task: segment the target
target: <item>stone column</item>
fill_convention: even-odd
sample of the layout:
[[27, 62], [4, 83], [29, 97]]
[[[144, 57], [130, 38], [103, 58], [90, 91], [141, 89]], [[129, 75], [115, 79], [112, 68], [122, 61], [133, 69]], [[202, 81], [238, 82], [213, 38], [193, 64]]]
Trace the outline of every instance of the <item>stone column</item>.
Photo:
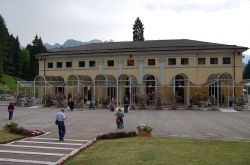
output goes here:
[[160, 84], [161, 86], [165, 85], [165, 60], [166, 59], [163, 58], [159, 59], [160, 65]]
[[98, 60], [98, 72], [99, 74], [103, 74], [103, 72], [104, 66], [103, 68], [104, 64], [104, 60]]
[[139, 69], [139, 76], [138, 81], [140, 85], [142, 85], [142, 81], [144, 74], [144, 59], [138, 59]]
[[118, 77], [122, 74], [123, 66], [123, 59], [119, 59], [117, 60], [118, 70]]
[[139, 69], [139, 73], [138, 82], [140, 86], [141, 84], [141, 94], [144, 94], [145, 93], [144, 89], [142, 85], [143, 85], [142, 82], [144, 74], [144, 59], [138, 59]]

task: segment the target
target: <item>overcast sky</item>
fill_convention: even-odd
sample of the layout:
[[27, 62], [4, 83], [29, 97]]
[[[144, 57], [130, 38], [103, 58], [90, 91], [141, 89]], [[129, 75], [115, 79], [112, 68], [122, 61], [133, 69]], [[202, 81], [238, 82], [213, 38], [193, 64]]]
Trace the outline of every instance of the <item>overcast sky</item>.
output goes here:
[[[137, 16], [140, 17], [144, 25], [144, 36], [146, 40], [169, 39], [189, 39], [250, 47], [250, 0], [0, 0], [0, 14], [4, 17], [9, 33], [19, 36], [19, 40], [23, 46], [31, 42], [36, 34], [42, 37], [43, 42], [53, 44], [57, 42], [61, 44], [68, 39], [74, 39], [82, 41], [87, 41], [93, 39], [121, 41], [132, 41], [132, 27]], [[250, 55], [250, 50], [245, 53]]]

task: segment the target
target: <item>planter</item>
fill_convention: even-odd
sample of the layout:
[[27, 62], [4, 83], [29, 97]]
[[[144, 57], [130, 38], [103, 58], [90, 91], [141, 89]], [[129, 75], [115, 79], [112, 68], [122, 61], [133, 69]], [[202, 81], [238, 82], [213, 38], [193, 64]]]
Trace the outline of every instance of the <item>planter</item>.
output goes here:
[[156, 110], [162, 110], [162, 109], [161, 105], [156, 105]]
[[144, 136], [151, 137], [151, 132], [152, 131], [148, 132], [142, 130], [138, 130], [138, 135], [140, 136]]
[[235, 108], [234, 109], [238, 111], [243, 111], [243, 106], [235, 106]]
[[198, 105], [192, 105], [193, 110], [198, 110]]
[[176, 104], [172, 104], [171, 107], [172, 110], [176, 110], [177, 108]]

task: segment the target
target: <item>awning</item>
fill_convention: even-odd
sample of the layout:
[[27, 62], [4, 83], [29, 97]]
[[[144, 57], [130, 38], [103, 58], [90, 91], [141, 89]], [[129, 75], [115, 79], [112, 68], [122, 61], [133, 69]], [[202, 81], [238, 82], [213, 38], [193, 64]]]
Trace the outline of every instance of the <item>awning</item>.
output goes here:
[[35, 86], [65, 86], [65, 83], [63, 77], [59, 76], [49, 76], [45, 75], [41, 76], [42, 75], [37, 75], [34, 80], [35, 82]]
[[204, 86], [208, 86], [213, 84], [217, 82], [220, 82], [222, 86], [223, 85], [233, 86], [233, 79], [231, 74], [227, 73], [217, 73], [213, 74], [209, 75], [209, 76], [206, 83], [205, 82]]
[[96, 76], [95, 79], [95, 86], [104, 86], [113, 87], [117, 86], [117, 82], [115, 77], [112, 75], [100, 74]]
[[118, 79], [118, 82], [119, 86], [136, 86], [137, 85], [137, 81], [136, 77], [132, 75], [122, 74], [121, 74]]
[[67, 85], [70, 86], [78, 86], [80, 84], [83, 86], [93, 86], [94, 83], [93, 82], [90, 76], [84, 75], [70, 75], [67, 79]]

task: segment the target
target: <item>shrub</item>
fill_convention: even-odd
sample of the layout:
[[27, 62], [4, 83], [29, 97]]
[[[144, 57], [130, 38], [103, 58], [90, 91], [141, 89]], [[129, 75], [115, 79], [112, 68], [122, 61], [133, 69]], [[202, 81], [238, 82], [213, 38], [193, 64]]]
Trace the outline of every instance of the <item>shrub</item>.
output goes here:
[[18, 123], [14, 121], [10, 121], [6, 123], [4, 127], [7, 128], [16, 128], [18, 125]]
[[18, 134], [30, 137], [34, 136], [38, 136], [44, 134], [44, 132], [39, 130], [28, 130], [22, 127], [12, 127], [10, 130], [11, 134], [12, 133]]
[[110, 132], [105, 134], [99, 135], [95, 138], [98, 139], [113, 139], [117, 138], [132, 137], [137, 136], [137, 133], [135, 132]]

